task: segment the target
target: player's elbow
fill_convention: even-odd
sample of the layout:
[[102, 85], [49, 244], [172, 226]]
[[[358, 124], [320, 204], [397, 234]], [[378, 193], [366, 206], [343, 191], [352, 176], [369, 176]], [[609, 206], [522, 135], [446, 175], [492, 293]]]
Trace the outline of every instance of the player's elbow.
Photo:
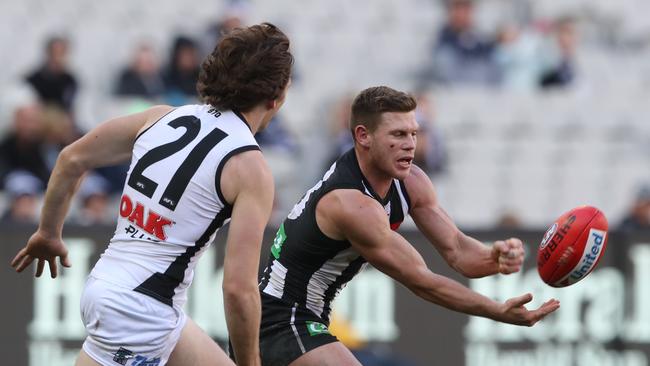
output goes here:
[[236, 306], [247, 303], [254, 299], [259, 298], [259, 292], [258, 287], [256, 282], [242, 281], [234, 281], [236, 282], [225, 283], [222, 285], [222, 289], [224, 298], [224, 302], [228, 304], [228, 303]]
[[425, 266], [419, 266], [410, 269], [408, 277], [402, 283], [412, 292], [417, 296], [421, 297], [425, 297], [431, 290], [432, 285], [431, 276], [433, 273]]
[[471, 272], [467, 271], [461, 260], [461, 257], [457, 251], [446, 253], [444, 257], [449, 266], [455, 271], [460, 274], [464, 276], [464, 277], [473, 278]]
[[444, 304], [444, 292], [443, 283], [440, 279], [444, 278], [432, 272], [426, 268], [421, 269], [417, 279], [407, 286], [411, 292], [420, 298], [435, 304], [442, 305]]
[[83, 160], [79, 154], [75, 152], [75, 151], [70, 144], [62, 150], [58, 156], [56, 165], [62, 172], [68, 175], [82, 175], [88, 169], [84, 163]]

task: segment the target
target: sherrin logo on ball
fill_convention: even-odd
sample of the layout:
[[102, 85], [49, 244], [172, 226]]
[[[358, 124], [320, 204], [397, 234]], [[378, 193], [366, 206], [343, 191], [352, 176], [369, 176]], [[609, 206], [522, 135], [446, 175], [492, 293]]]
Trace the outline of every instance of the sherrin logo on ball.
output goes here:
[[543, 238], [540, 244], [540, 249], [544, 249], [548, 243], [550, 239], [556, 231], [558, 226], [557, 222], [556, 222], [548, 229]]
[[586, 277], [596, 266], [605, 251], [607, 240], [608, 223], [603, 213], [595, 207], [589, 206], [581, 206], [571, 210], [560, 216], [546, 232], [539, 246], [537, 261], [539, 275], [544, 282], [554, 287], [565, 287], [577, 282]]

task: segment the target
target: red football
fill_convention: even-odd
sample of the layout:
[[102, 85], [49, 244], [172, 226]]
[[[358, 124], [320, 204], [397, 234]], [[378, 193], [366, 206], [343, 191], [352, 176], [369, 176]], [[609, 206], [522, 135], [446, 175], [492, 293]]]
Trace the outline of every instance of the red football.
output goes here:
[[587, 206], [581, 206], [571, 210], [560, 216], [544, 235], [539, 247], [537, 261], [539, 274], [543, 281], [553, 287], [566, 287], [579, 281], [588, 275], [596, 266], [606, 249], [608, 224], [607, 220], [603, 213], [595, 207]]

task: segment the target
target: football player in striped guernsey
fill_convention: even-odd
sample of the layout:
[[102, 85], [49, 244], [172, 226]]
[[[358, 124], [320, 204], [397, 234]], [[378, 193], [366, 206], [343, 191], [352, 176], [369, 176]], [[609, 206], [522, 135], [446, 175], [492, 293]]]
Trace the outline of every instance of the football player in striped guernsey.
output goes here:
[[524, 255], [522, 242], [514, 237], [488, 246], [462, 233], [439, 205], [433, 185], [426, 174], [413, 163], [418, 127], [415, 117], [416, 102], [411, 96], [387, 87], [374, 87], [362, 91], [353, 101], [350, 125], [355, 147], [341, 156], [293, 208], [281, 226], [271, 247], [269, 259], [260, 283], [262, 295], [261, 355], [264, 366], [359, 365], [358, 361], [328, 330], [332, 302], [341, 289], [368, 263], [400, 282], [421, 298], [452, 310], [514, 324], [530, 326], [558, 308], [560, 304], [553, 298], [532, 311], [523, 306], [532, 300], [532, 295], [527, 294], [499, 303], [477, 293], [453, 280], [430, 271], [418, 252], [396, 231], [406, 216], [410, 215], [420, 230], [453, 269], [468, 277], [479, 277], [500, 273], [509, 274], [520, 270]]

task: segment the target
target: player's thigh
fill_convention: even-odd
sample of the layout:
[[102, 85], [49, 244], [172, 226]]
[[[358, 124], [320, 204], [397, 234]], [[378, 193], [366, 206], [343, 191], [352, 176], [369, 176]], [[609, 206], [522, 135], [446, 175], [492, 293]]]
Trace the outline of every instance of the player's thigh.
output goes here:
[[101, 366], [101, 365], [90, 357], [86, 352], [82, 349], [79, 354], [75, 363], [75, 366]]
[[304, 354], [290, 364], [289, 366], [361, 366], [361, 364], [354, 356], [349, 349], [339, 342], [332, 342], [316, 348]]
[[235, 365], [227, 356], [217, 343], [212, 340], [189, 316], [180, 337], [171, 355], [167, 364], [169, 366], [197, 366], [201, 365], [212, 366], [233, 366]]

